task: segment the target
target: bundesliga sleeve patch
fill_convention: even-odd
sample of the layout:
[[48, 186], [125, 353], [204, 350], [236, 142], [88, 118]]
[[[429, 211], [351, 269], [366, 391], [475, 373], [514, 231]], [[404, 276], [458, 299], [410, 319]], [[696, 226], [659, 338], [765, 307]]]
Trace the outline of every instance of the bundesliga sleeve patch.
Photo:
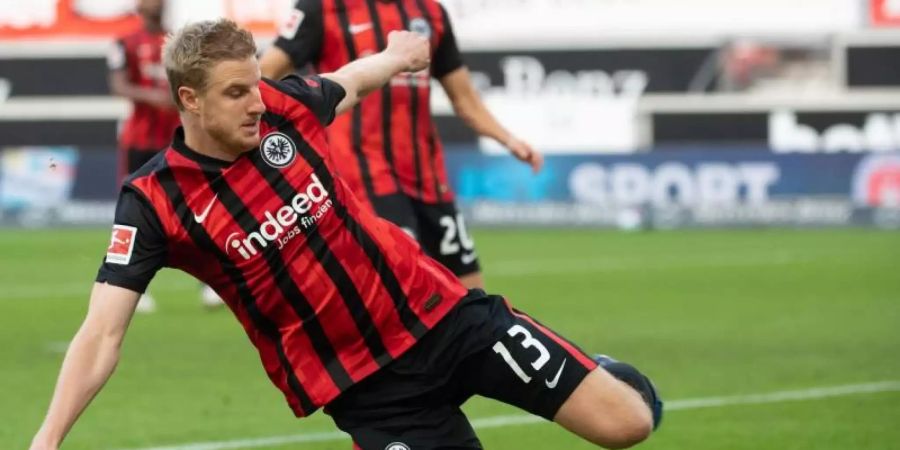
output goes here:
[[289, 15], [287, 20], [281, 25], [279, 32], [280, 36], [288, 40], [294, 39], [305, 17], [305, 13], [298, 9], [293, 9]]
[[113, 227], [110, 243], [107, 250], [106, 263], [125, 265], [129, 264], [133, 251], [137, 233], [137, 228], [135, 227], [115, 224]]

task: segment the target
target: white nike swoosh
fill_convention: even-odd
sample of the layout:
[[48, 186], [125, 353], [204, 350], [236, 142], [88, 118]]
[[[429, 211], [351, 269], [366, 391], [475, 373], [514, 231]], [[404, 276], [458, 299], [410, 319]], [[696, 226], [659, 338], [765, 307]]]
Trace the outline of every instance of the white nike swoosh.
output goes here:
[[550, 389], [555, 389], [559, 381], [562, 372], [564, 368], [567, 361], [567, 358], [565, 358], [558, 371], [552, 381], [550, 380], [545, 380], [546, 386]]
[[205, 209], [200, 215], [194, 214], [194, 218], [197, 223], [201, 224], [204, 222], [217, 198], [217, 193], [209, 203]]
[[473, 252], [469, 253], [465, 253], [460, 256], [462, 263], [467, 265], [471, 263], [476, 260], [477, 256], [477, 253]]
[[348, 27], [349, 32], [352, 34], [356, 34], [367, 30], [373, 27], [371, 22], [366, 23], [354, 24], [350, 24]]

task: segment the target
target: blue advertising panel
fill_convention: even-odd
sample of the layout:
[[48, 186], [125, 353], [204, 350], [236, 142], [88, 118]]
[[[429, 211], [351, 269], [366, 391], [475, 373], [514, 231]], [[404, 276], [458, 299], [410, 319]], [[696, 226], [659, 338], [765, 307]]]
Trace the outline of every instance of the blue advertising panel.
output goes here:
[[667, 226], [802, 225], [821, 226], [870, 223], [874, 209], [881, 216], [893, 214], [900, 205], [900, 153], [862, 154], [775, 154], [764, 148], [749, 148], [744, 150], [720, 152], [706, 150], [618, 155], [548, 155], [543, 172], [533, 175], [528, 167], [510, 157], [485, 155], [471, 149], [447, 152], [448, 169], [460, 203], [466, 208], [474, 223], [495, 224], [611, 225], [634, 222], [665, 221]]
[[112, 221], [117, 190], [116, 181], [116, 151], [111, 148], [82, 149], [71, 147], [24, 146], [0, 148], [0, 225], [34, 227], [86, 225], [106, 225]]
[[[619, 227], [628, 228], [778, 226], [824, 226], [875, 225], [892, 228], [900, 227], [900, 153], [834, 154], [776, 154], [763, 147], [724, 151], [713, 149], [615, 155], [548, 155], [543, 171], [534, 175], [529, 167], [509, 156], [488, 156], [471, 147], [449, 148], [446, 154], [449, 175], [459, 203], [471, 224], [482, 225]], [[116, 193], [116, 154], [113, 148], [33, 147], [9, 147], [0, 149], [0, 225], [13, 226], [108, 225], [112, 219]]]

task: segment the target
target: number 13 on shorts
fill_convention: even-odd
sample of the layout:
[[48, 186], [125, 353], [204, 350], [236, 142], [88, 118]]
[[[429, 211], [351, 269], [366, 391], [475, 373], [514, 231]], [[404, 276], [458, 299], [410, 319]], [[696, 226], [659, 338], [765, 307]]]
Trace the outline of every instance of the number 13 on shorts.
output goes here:
[[[510, 337], [515, 338], [519, 335], [525, 336], [519, 343], [524, 350], [533, 349], [527, 353], [520, 349], [516, 353], [523, 356], [527, 354], [534, 355], [534, 359], [529, 362], [535, 372], [541, 370], [547, 363], [550, 359], [550, 353], [544, 345], [538, 340], [533, 337], [530, 331], [520, 325], [516, 324], [511, 327], [507, 332]], [[494, 344], [493, 351], [500, 355], [518, 377], [526, 384], [531, 382], [532, 378], [525, 372], [520, 364], [514, 359], [513, 355], [507, 347], [501, 340]]]

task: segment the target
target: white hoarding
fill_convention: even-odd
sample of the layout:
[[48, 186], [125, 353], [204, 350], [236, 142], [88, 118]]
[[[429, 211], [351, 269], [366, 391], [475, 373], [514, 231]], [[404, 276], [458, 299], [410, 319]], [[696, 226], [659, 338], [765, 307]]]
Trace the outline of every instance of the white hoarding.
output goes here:
[[567, 0], [442, 0], [454, 22], [455, 30], [463, 48], [531, 48], [573, 45], [584, 47], [609, 45], [611, 40], [651, 39], [660, 42], [682, 43], [693, 39], [726, 37], [745, 34], [772, 34], [802, 36], [812, 34], [839, 32], [860, 28], [864, 23], [864, 4], [858, 0]]

